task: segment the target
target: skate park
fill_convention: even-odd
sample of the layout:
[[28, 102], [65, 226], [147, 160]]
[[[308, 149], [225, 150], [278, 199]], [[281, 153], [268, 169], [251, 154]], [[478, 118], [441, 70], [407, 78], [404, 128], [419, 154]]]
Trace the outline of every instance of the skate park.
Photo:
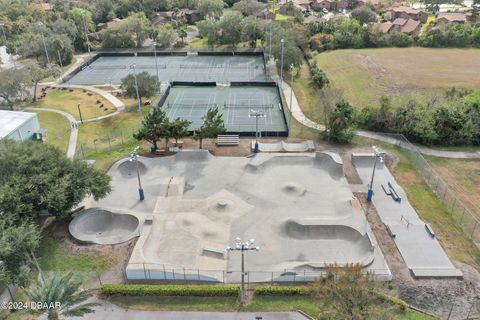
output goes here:
[[139, 236], [126, 269], [126, 275], [129, 280], [168, 280], [177, 279], [233, 283], [240, 281], [240, 254], [224, 251], [237, 238], [254, 239], [260, 250], [248, 253], [246, 265], [250, 282], [285, 281], [299, 280], [310, 281], [318, 278], [327, 265], [357, 263], [383, 280], [391, 279], [391, 274], [358, 200], [354, 197], [344, 176], [342, 158], [335, 152], [261, 153], [251, 157], [215, 157], [205, 150], [183, 150], [172, 156], [156, 158], [139, 157], [139, 169], [145, 194], [144, 201], [138, 201], [136, 168], [126, 159], [117, 162], [109, 171], [114, 189], [110, 195], [93, 205], [99, 209], [120, 215], [132, 215], [139, 220]]

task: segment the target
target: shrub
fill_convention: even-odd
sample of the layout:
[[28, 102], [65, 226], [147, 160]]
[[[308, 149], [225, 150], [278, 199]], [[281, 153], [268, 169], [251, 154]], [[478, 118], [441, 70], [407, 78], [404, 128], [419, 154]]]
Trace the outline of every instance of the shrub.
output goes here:
[[222, 296], [238, 296], [240, 289], [238, 286], [226, 286], [204, 285], [148, 285], [136, 284], [132, 285], [116, 284], [104, 284], [101, 288], [102, 294], [109, 295], [114, 295], [116, 294], [121, 295], [144, 296], [195, 296], [199, 297]]
[[398, 47], [408, 47], [412, 45], [413, 43], [413, 38], [410, 36], [404, 33], [400, 32], [396, 32], [391, 35], [391, 42], [393, 46]]
[[310, 70], [311, 72], [312, 79], [315, 85], [320, 89], [328, 85], [329, 84], [329, 80], [325, 72], [321, 69], [314, 63], [312, 65]]
[[409, 307], [409, 305], [404, 301], [400, 299], [393, 296], [388, 295], [380, 292], [378, 295], [382, 300], [393, 303], [393, 304], [398, 306], [398, 307], [401, 312], [405, 312]]
[[309, 288], [305, 286], [259, 286], [255, 288], [255, 295], [266, 296], [280, 296], [301, 295], [308, 295], [310, 292]]

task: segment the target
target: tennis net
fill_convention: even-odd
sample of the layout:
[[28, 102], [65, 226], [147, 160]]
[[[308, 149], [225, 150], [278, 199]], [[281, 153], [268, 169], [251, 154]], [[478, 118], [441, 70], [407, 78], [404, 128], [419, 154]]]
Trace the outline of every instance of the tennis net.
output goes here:
[[[95, 66], [89, 65], [88, 68], [94, 70], [117, 70], [134, 69], [130, 66], [126, 65], [113, 65]], [[136, 65], [135, 68], [138, 69], [154, 69], [157, 67], [154, 65]], [[158, 66], [159, 69], [165, 69], [168, 67], [164, 64]]]

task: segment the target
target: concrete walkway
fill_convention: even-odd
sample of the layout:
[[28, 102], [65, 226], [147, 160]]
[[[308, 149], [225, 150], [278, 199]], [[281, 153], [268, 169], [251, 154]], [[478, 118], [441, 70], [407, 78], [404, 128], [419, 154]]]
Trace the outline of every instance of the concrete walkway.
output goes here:
[[[101, 320], [105, 319], [128, 320], [214, 320], [254, 320], [260, 317], [264, 320], [305, 320], [310, 319], [298, 312], [218, 312], [194, 312], [172, 311], [150, 311], [128, 310], [119, 307], [109, 302], [103, 302], [102, 305], [95, 308], [95, 313], [87, 314], [81, 317], [85, 320]], [[65, 318], [74, 320], [79, 318], [71, 317]]]
[[[467, 158], [480, 158], [480, 152], [445, 151], [432, 149], [424, 146], [415, 145], [419, 152], [423, 154], [437, 157], [466, 159]], [[291, 109], [292, 115], [296, 120], [306, 126], [315, 130], [321, 131], [325, 130], [325, 126], [315, 122], [306, 117], [300, 107], [294, 92], [293, 91]], [[398, 139], [384, 134], [362, 130], [357, 130], [356, 135], [392, 144], [397, 144], [399, 143]], [[290, 99], [291, 88], [287, 82], [283, 81], [282, 86], [282, 90], [288, 104]]]
[[64, 116], [69, 120], [70, 124], [71, 131], [68, 148], [67, 151], [67, 157], [71, 159], [73, 159], [75, 155], [78, 136], [78, 127], [73, 128], [71, 124], [74, 123], [78, 123], [78, 121], [70, 114], [66, 112], [60, 110], [47, 108], [25, 108], [28, 110], [33, 111], [38, 110], [58, 113]]

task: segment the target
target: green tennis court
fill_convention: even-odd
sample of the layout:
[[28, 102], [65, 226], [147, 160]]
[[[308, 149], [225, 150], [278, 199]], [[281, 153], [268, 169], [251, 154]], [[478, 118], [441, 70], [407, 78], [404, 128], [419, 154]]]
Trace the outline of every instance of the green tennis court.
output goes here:
[[254, 134], [256, 125], [256, 118], [251, 116], [252, 112], [259, 111], [264, 115], [258, 119], [258, 125], [259, 131], [269, 135], [284, 135], [287, 131], [287, 126], [285, 122], [282, 105], [277, 88], [273, 86], [228, 86], [224, 87], [220, 86], [199, 87], [185, 86], [175, 86], [171, 88], [169, 95], [162, 106], [167, 113], [169, 119], [182, 118], [187, 119], [192, 122], [190, 130], [198, 128], [203, 122], [202, 118], [206, 113], [209, 108], [217, 106], [221, 112], [226, 126], [227, 132], [243, 134]]

